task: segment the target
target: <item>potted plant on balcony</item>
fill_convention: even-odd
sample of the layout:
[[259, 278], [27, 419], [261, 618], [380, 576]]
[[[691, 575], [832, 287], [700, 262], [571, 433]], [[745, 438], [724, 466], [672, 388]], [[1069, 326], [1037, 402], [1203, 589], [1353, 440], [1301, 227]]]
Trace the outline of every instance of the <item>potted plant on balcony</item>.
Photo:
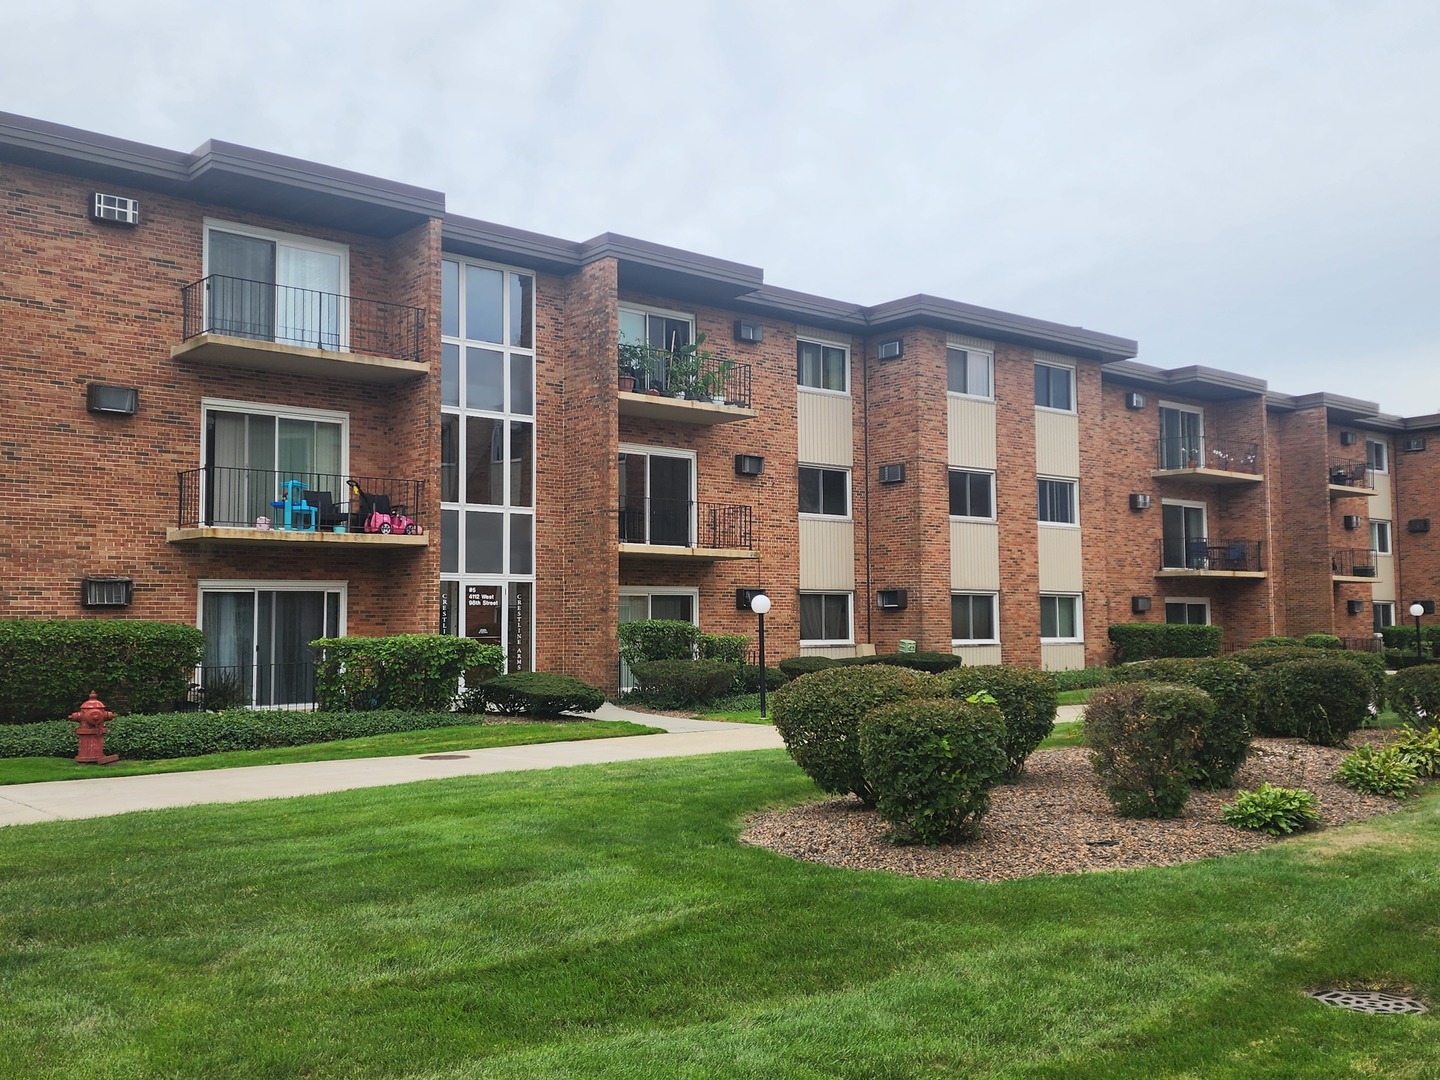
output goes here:
[[671, 353], [666, 362], [666, 386], [673, 397], [698, 399], [702, 391], [702, 372], [707, 371], [713, 358], [711, 354], [702, 348], [707, 336], [703, 333], [698, 335], [695, 341], [680, 346]]
[[648, 346], [636, 343], [622, 342], [619, 346], [619, 392], [634, 392], [639, 384], [646, 380], [654, 367]]
[[713, 404], [722, 405], [727, 403], [725, 391], [727, 377], [735, 365], [733, 360], [723, 359], [701, 372], [698, 379], [699, 391], [702, 397], [708, 397]]

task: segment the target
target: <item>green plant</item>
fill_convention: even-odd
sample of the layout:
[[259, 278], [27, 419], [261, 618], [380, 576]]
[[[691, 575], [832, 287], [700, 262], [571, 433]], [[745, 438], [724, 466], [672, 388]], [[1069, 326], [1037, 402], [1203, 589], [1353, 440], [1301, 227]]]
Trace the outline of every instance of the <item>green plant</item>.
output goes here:
[[544, 718], [557, 718], [567, 712], [593, 712], [604, 703], [604, 695], [602, 691], [568, 675], [543, 672], [513, 672], [490, 679], [480, 684], [479, 691], [485, 702], [506, 715], [526, 715]]
[[913, 653], [893, 653], [841, 658], [835, 662], [844, 665], [870, 665], [881, 664], [935, 673], [939, 673], [963, 666], [963, 658], [951, 653], [917, 652]]
[[185, 700], [190, 681], [203, 656], [204, 638], [195, 626], [129, 619], [4, 619], [0, 621], [0, 725], [67, 718], [94, 690], [110, 710], [118, 714], [166, 712]]
[[707, 336], [701, 332], [693, 342], [685, 343], [672, 350], [665, 359], [666, 387], [670, 393], [682, 396], [699, 396], [701, 389], [701, 373], [709, 367], [713, 359], [712, 354], [703, 348]]
[[[760, 691], [761, 670], [758, 665], [742, 664], [735, 682], [736, 693], [754, 694]], [[764, 669], [765, 689], [772, 692], [778, 689], [790, 680], [780, 669], [768, 666]]]
[[989, 806], [989, 792], [1007, 773], [1004, 748], [1005, 722], [993, 704], [948, 700], [916, 700], [889, 704], [866, 713], [859, 723], [859, 749], [865, 778], [875, 792], [878, 814], [894, 828], [895, 838], [933, 844], [974, 837]]
[[382, 637], [354, 637], [319, 639], [310, 643], [317, 650], [316, 693], [324, 711], [363, 711], [379, 708], [430, 711], [446, 711], [454, 705], [461, 676], [473, 683], [503, 670], [504, 654], [498, 646], [448, 634], [413, 634]]
[[1361, 666], [1343, 658], [1328, 658], [1298, 659], [1271, 665], [1259, 673], [1256, 684], [1257, 730], [1267, 734], [1298, 737], [1315, 745], [1339, 746], [1368, 719], [1373, 692], [1369, 677]]
[[1154, 623], [1111, 624], [1107, 634], [1113, 647], [1115, 663], [1122, 663], [1166, 657], [1197, 657], [1218, 655], [1221, 645], [1222, 631], [1220, 626]]
[[995, 665], [982, 665], [951, 670], [938, 678], [948, 697], [968, 699], [975, 694], [988, 694], [1004, 717], [1003, 746], [1006, 757], [1005, 779], [1014, 780], [1019, 776], [1029, 755], [1052, 733], [1057, 710], [1056, 693], [1053, 680], [1037, 669]]
[[1432, 725], [1440, 721], [1440, 665], [1425, 665], [1399, 670], [1389, 683], [1387, 695], [1392, 708], [1405, 720]]
[[1250, 645], [1254, 648], [1296, 647], [1301, 644], [1300, 640], [1294, 637], [1282, 636], [1269, 636], [1257, 640]]
[[1194, 753], [1206, 725], [1213, 719], [1214, 704], [1207, 693], [1195, 687], [1157, 683], [1131, 683], [1097, 689], [1087, 707], [1084, 724], [1086, 745], [1091, 749], [1091, 762], [1117, 813], [1130, 817], [1173, 817], [1179, 814], [1190, 794], [1190, 782], [1195, 773]]
[[238, 672], [223, 668], [212, 670], [201, 669], [201, 684], [203, 688], [203, 702], [205, 710], [222, 712], [232, 709], [243, 708], [251, 704], [247, 677]]
[[640, 620], [620, 624], [617, 631], [620, 657], [628, 666], [649, 661], [668, 660], [690, 660], [695, 658], [701, 637], [699, 628], [692, 623], [681, 620]]
[[1337, 650], [1345, 648], [1343, 640], [1339, 636], [1329, 633], [1308, 633], [1301, 636], [1300, 644], [1305, 647]]
[[836, 794], [855, 793], [866, 806], [875, 806], [876, 793], [865, 777], [858, 746], [858, 729], [861, 718], [872, 709], [897, 702], [941, 696], [941, 688], [925, 673], [884, 665], [831, 667], [800, 676], [776, 692], [771, 705], [774, 723], [796, 763], [825, 791]]
[[1440, 776], [1440, 728], [1434, 727], [1418, 731], [1406, 725], [1404, 729], [1404, 735], [1392, 745], [1401, 755], [1415, 767], [1417, 776], [1431, 778]]
[[655, 359], [654, 350], [647, 344], [621, 341], [618, 349], [619, 365], [622, 373], [635, 379], [638, 385], [644, 385], [655, 371]]
[[731, 359], [722, 359], [702, 369], [699, 373], [697, 382], [700, 396], [715, 399], [724, 399], [727, 380], [736, 363]]
[[1397, 798], [1402, 798], [1409, 794], [1418, 779], [1416, 765], [1394, 746], [1378, 750], [1367, 744], [1347, 755], [1342, 761], [1335, 775], [1346, 786], [1364, 793]]
[[1116, 669], [1104, 667], [1093, 667], [1080, 669], [1051, 671], [1046, 673], [1054, 684], [1057, 691], [1061, 692], [1094, 688], [1110, 684], [1117, 680], [1119, 674]]
[[821, 655], [802, 655], [781, 660], [778, 664], [779, 669], [789, 678], [793, 680], [802, 675], [838, 666], [836, 659]]
[[701, 633], [698, 640], [699, 652], [699, 659], [727, 662], [739, 666], [747, 662], [749, 652], [750, 638], [743, 634], [715, 634]]
[[638, 663], [630, 667], [636, 683], [633, 696], [644, 703], [659, 708], [684, 707], [707, 704], [733, 692], [737, 669], [736, 665], [724, 661], [702, 660], [658, 660]]
[[1254, 791], [1240, 791], [1234, 803], [1222, 812], [1222, 821], [1235, 827], [1258, 830], [1271, 835], [1281, 835], [1318, 826], [1321, 820], [1316, 796], [1307, 790], [1275, 787], [1266, 782]]
[[1195, 751], [1196, 785], [1208, 788], [1228, 787], [1249, 753], [1255, 718], [1256, 676], [1249, 668], [1226, 658], [1169, 658], [1128, 665], [1123, 672], [1125, 679], [1137, 681], [1155, 681], [1194, 686], [1208, 693], [1215, 705], [1214, 713], [1203, 729]]

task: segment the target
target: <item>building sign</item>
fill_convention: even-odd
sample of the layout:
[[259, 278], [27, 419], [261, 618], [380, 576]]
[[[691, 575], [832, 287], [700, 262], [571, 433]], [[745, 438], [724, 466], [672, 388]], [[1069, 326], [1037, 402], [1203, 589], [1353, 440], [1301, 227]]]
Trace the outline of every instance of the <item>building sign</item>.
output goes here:
[[495, 644], [503, 647], [502, 622], [503, 585], [466, 585], [465, 590], [466, 615], [465, 620], [467, 635], [478, 641]]

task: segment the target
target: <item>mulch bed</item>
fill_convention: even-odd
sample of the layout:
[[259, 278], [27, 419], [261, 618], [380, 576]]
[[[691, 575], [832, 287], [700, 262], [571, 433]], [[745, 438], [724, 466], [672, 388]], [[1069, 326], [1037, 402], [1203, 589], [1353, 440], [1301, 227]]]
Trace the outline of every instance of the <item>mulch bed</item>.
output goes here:
[[1218, 817], [1240, 789], [1255, 789], [1263, 780], [1277, 786], [1306, 788], [1317, 796], [1325, 828], [1394, 811], [1402, 804], [1397, 800], [1355, 792], [1330, 778], [1348, 749], [1310, 746], [1293, 740], [1257, 739], [1233, 789], [1193, 793], [1180, 816], [1169, 821], [1117, 817], [1099, 785], [1085, 749], [1071, 748], [1036, 752], [1017, 783], [993, 789], [991, 807], [976, 841], [932, 847], [897, 845], [886, 839], [889, 826], [852, 796], [756, 815], [740, 839], [794, 858], [849, 869], [879, 870], [921, 877], [989, 881], [1032, 876], [1171, 865], [1265, 847], [1277, 838], [1223, 824]]

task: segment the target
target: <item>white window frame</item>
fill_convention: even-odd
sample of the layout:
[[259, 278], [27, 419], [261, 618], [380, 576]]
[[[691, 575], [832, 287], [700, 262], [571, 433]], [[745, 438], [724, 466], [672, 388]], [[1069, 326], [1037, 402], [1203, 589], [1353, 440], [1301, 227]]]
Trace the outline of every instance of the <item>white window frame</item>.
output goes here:
[[[1382, 627], [1392, 626], [1396, 625], [1396, 603], [1392, 601], [1372, 601], [1372, 629], [1375, 622], [1379, 621]], [[1381, 609], [1388, 609], [1388, 621], [1382, 621], [1385, 617]]]
[[[993, 351], [960, 345], [947, 344], [947, 396], [969, 400], [994, 401], [994, 384], [995, 368]], [[969, 391], [957, 391], [949, 388], [949, 365], [951, 352], [961, 352], [967, 355], [967, 381], [969, 357], [983, 357], [986, 365], [989, 393], [979, 394]]]
[[[1377, 474], [1389, 474], [1389, 445], [1387, 441], [1366, 437], [1367, 468], [1371, 472]], [[1372, 448], [1378, 448], [1380, 461], [1379, 465], [1370, 463], [1375, 460], [1376, 453]]]
[[1076, 368], [1073, 366], [1038, 360], [1034, 362], [1036, 368], [1044, 367], [1068, 373], [1069, 383], [1069, 394], [1071, 401], [1070, 408], [1060, 408], [1049, 405], [1035, 404], [1035, 408], [1044, 411], [1068, 415], [1076, 415], [1078, 411]]
[[[1177, 444], [1174, 451], [1175, 459], [1166, 460], [1167, 449], [1164, 442], [1164, 410], [1197, 417], [1195, 437], [1197, 444], [1193, 449], [1197, 452], [1196, 467], [1209, 467], [1206, 457], [1208, 447], [1204, 408], [1188, 403], [1162, 399], [1157, 402], [1157, 422], [1159, 426], [1160, 450], [1160, 463], [1163, 468], [1168, 470], [1188, 467], [1188, 462], [1184, 460], [1181, 452], [1183, 445]], [[1172, 438], [1182, 439], [1186, 436], [1172, 436]]]
[[[689, 526], [689, 538], [693, 541], [699, 539], [697, 524], [698, 520], [698, 455], [696, 451], [664, 446], [656, 446], [632, 443], [620, 443], [618, 449], [619, 454], [644, 455], [648, 458], [656, 456], [686, 458], [690, 461]], [[649, 468], [647, 460], [645, 502], [651, 498]], [[618, 470], [618, 459], [614, 466]]]
[[341, 433], [341, 475], [349, 476], [350, 418], [347, 412], [325, 410], [295, 406], [294, 407], [226, 399], [202, 398], [200, 403], [202, 436], [200, 450], [201, 465], [202, 469], [209, 464], [207, 460], [206, 440], [203, 436], [206, 414], [211, 410], [237, 413], [267, 415], [279, 419], [295, 419], [339, 424]]
[[997, 521], [996, 490], [996, 472], [992, 470], [977, 469], [964, 467], [948, 466], [947, 471], [947, 512], [949, 508], [949, 483], [950, 475], [956, 473], [963, 473], [988, 476], [990, 481], [990, 493], [991, 511], [988, 516], [958, 515], [952, 513], [948, 515], [951, 521], [964, 521], [993, 523]]
[[[840, 397], [849, 397], [851, 386], [851, 352], [849, 346], [817, 338], [800, 336], [796, 340], [797, 388], [799, 392], [821, 394]], [[845, 378], [845, 387], [839, 390], [805, 384], [799, 381], [799, 350], [802, 343], [841, 350], [844, 356], [843, 370]], [[821, 372], [822, 380], [824, 368], [822, 352]]]
[[[1068, 599], [1073, 601], [1074, 607], [1075, 637], [1044, 637], [1042, 631], [1041, 644], [1083, 643], [1084, 639], [1083, 614], [1083, 594], [1077, 593], [1057, 593], [1052, 592], [1038, 594], [1042, 605], [1047, 600], [1059, 600]], [[1057, 603], [1057, 626], [1059, 621]]]
[[[618, 311], [630, 314], [636, 314], [647, 317], [653, 315], [668, 319], [687, 322], [690, 327], [690, 339], [693, 344], [696, 338], [696, 319], [694, 313], [665, 309], [660, 307], [623, 302], [618, 305]], [[532, 271], [515, 271], [522, 272], [534, 276]], [[625, 342], [622, 336], [621, 343]], [[648, 344], [647, 341], [639, 344]]]
[[[1080, 525], [1080, 506], [1078, 494], [1078, 478], [1043, 475], [1037, 475], [1037, 522], [1041, 527], [1069, 529], [1077, 529]], [[1062, 483], [1070, 485], [1072, 496], [1072, 504], [1075, 520], [1068, 522], [1045, 520], [1040, 518], [1039, 493], [1038, 486], [1040, 482]]]
[[[1208, 504], [1204, 502], [1173, 499], [1161, 499], [1161, 542], [1162, 550], [1161, 557], [1162, 569], [1203, 569], [1207, 567], [1191, 567], [1190, 562], [1190, 545], [1193, 540], [1202, 539], [1209, 541], [1208, 512]], [[1165, 558], [1167, 537], [1164, 531], [1164, 510], [1165, 506], [1175, 506], [1184, 509], [1199, 509], [1201, 512], [1203, 531], [1199, 537], [1182, 536], [1183, 546], [1181, 564], [1177, 566], [1169, 565]]]
[[[1393, 530], [1391, 521], [1383, 519], [1372, 519], [1369, 524], [1370, 534], [1370, 551], [1377, 556], [1393, 556]], [[1382, 547], [1378, 541], [1383, 537], [1384, 543]]]
[[1162, 602], [1162, 617], [1165, 612], [1165, 605], [1174, 604], [1197, 605], [1203, 605], [1205, 612], [1205, 622], [1201, 624], [1187, 624], [1191, 625], [1213, 625], [1211, 603], [1210, 598], [1200, 597], [1166, 596]]
[[952, 646], [993, 645], [999, 644], [1001, 639], [999, 624], [998, 593], [991, 592], [959, 590], [951, 589], [952, 600], [958, 596], [981, 597], [988, 598], [991, 604], [991, 619], [994, 635], [990, 638], [953, 638], [954, 621], [952, 608]]
[[[851, 468], [840, 466], [799, 463], [797, 467], [797, 485], [799, 469], [810, 469], [825, 472], [836, 472], [844, 474], [846, 502], [844, 514], [834, 514], [822, 512], [798, 511], [798, 515], [801, 519], [831, 521], [853, 521], [853, 480]], [[822, 479], [822, 503], [823, 501], [823, 477]]]
[[[800, 639], [800, 646], [805, 647], [832, 647], [854, 645], [855, 601], [855, 594], [853, 590], [799, 590], [799, 596], [843, 596], [847, 598], [848, 636], [844, 639]], [[799, 604], [797, 599], [797, 624], [799, 621]]]

